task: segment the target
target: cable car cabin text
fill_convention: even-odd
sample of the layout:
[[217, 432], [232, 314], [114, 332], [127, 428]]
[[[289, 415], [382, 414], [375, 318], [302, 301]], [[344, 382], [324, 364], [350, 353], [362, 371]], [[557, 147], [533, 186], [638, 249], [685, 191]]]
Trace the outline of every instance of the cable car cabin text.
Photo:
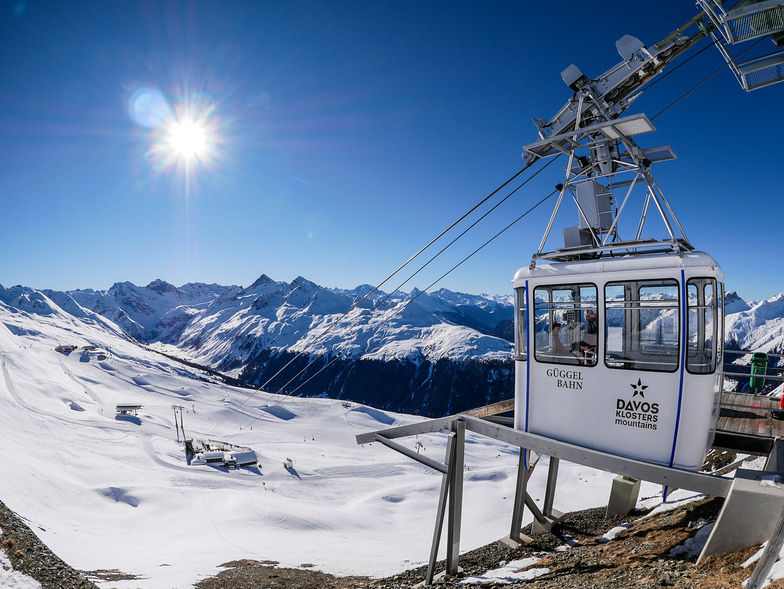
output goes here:
[[700, 468], [713, 438], [719, 414], [723, 331], [723, 273], [715, 261], [703, 252], [691, 252], [545, 264], [519, 270], [514, 279], [516, 297], [515, 428], [601, 451], [675, 467], [694, 470]]

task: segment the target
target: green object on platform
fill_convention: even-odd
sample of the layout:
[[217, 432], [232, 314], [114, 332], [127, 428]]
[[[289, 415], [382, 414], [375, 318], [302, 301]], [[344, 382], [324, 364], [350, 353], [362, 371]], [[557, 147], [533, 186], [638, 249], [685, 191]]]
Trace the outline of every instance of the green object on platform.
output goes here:
[[756, 352], [752, 354], [751, 367], [751, 373], [750, 388], [760, 389], [764, 387], [765, 377], [767, 370], [767, 365], [768, 357], [766, 353], [760, 352]]

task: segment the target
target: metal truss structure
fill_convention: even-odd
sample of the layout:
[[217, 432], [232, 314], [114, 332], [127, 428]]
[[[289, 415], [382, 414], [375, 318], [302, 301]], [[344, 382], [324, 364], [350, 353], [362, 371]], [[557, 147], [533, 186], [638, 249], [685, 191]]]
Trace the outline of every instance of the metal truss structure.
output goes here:
[[[520, 453], [514, 505], [510, 533], [507, 539], [513, 542], [524, 542], [528, 539], [521, 534], [524, 507], [528, 507], [537, 523], [548, 530], [561, 515], [553, 509], [559, 461], [563, 460], [641, 480], [657, 483], [673, 488], [682, 488], [709, 495], [727, 497], [733, 480], [697, 472], [686, 471], [614, 455], [574, 445], [512, 428], [504, 418], [496, 418], [492, 421], [465, 415], [456, 415], [405, 426], [356, 435], [357, 444], [378, 442], [443, 474], [426, 582], [429, 586], [433, 582], [436, 562], [445, 519], [447, 524], [446, 573], [454, 576], [459, 570], [458, 564], [463, 493], [463, 472], [465, 460], [465, 439], [467, 431], [492, 438], [520, 448]], [[449, 431], [444, 464], [429, 458], [394, 441], [401, 438], [443, 431]], [[537, 460], [540, 455], [551, 456], [545, 500], [541, 511], [528, 493], [527, 484]]]

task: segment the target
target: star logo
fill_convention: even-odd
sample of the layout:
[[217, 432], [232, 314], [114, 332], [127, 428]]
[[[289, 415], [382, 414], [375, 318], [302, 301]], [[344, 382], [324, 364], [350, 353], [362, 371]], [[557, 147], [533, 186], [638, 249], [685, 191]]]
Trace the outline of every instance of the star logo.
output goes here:
[[633, 388], [634, 394], [633, 392], [633, 397], [635, 397], [639, 394], [644, 399], [644, 390], [649, 387], [646, 385], [642, 385], [641, 381], [642, 380], [638, 379], [638, 383], [629, 385]]

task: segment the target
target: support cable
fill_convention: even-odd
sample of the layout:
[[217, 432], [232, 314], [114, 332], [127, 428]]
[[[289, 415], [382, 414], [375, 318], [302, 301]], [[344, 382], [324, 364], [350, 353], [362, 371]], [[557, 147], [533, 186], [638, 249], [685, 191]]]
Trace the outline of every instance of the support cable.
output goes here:
[[[531, 207], [521, 215], [477, 248], [420, 292], [415, 296], [408, 300], [399, 310], [392, 314], [375, 328], [371, 337], [395, 316], [416, 300], [420, 296], [425, 293], [464, 263], [500, 236], [542, 204], [560, 191], [555, 190], [549, 194]], [[329, 362], [310, 377], [290, 392], [281, 397], [272, 407], [276, 406], [281, 403], [319, 374], [338, 359], [338, 355]], [[251, 425], [261, 417], [255, 417], [249, 422], [244, 422], [240, 427]], [[231, 433], [230, 438], [237, 434]], [[301, 371], [294, 378], [300, 375]], [[286, 384], [289, 384], [293, 378]]]
[[[384, 285], [421, 254], [520, 175], [532, 166], [532, 161], [478, 203], [413, 255], [332, 323], [325, 328], [323, 332], [316, 337], [313, 343], [318, 342], [352, 311]], [[555, 191], [509, 225], [448, 271], [429, 286], [407, 302], [398, 313], [437, 283], [507, 230], [540, 204], [552, 196]], [[437, 257], [518, 190], [522, 185], [509, 194], [422, 266], [400, 285], [405, 284], [415, 276]], [[652, 121], [672, 107], [724, 69], [730, 63], [725, 63], [650, 119]], [[307, 351], [305, 347], [240, 404], [238, 410]], [[654, 85], [701, 53], [717, 43], [717, 39], [653, 82], [645, 90], [649, 89]], [[276, 405], [296, 391], [335, 361], [337, 356], [291, 392], [285, 395]], [[307, 369], [307, 365], [290, 379], [281, 389], [282, 390]], [[742, 52], [737, 57], [746, 53], [762, 41], [763, 37]], [[397, 314], [396, 312], [380, 325], [376, 331]], [[228, 417], [227, 415], [212, 431], [218, 428]], [[542, 168], [529, 178], [526, 182], [544, 169]], [[385, 302], [390, 295], [380, 301]], [[378, 304], [371, 311], [376, 310]], [[354, 323], [348, 330], [354, 327]]]
[[[413, 278], [422, 270], [482, 220], [518, 191], [559, 157], [555, 157], [546, 164], [489, 210], [470, 226], [432, 257], [423, 265], [370, 309], [370, 313], [374, 312], [382, 305], [389, 300], [393, 294]], [[290, 392], [284, 393], [285, 389], [308, 369], [307, 365], [294, 375], [283, 385], [279, 389], [278, 395], [283, 394], [275, 403], [268, 408], [277, 406], [304, 386], [340, 358], [339, 354], [334, 356], [330, 361]], [[399, 309], [393, 313], [373, 330], [369, 339], [382, 327], [398, 314], [404, 310], [408, 305], [468, 259], [466, 258], [424, 290], [408, 301]], [[343, 337], [358, 325], [366, 315], [355, 318], [353, 323], [346, 328]], [[241, 428], [251, 424], [259, 418], [255, 416], [250, 422], [246, 420], [237, 426]], [[479, 248], [480, 250], [500, 235], [500, 232]], [[501, 232], [505, 231], [523, 217], [520, 217]], [[235, 435], [236, 428], [229, 436]], [[473, 256], [478, 250], [477, 250], [470, 255]], [[535, 205], [531, 210], [540, 204]], [[268, 379], [267, 384], [272, 380]]]
[[[425, 292], [439, 282], [448, 275], [501, 235], [546, 201], [559, 192], [558, 190], [555, 190], [539, 201], [520, 216], [505, 227], [459, 262], [445, 273], [429, 285], [423, 292]], [[412, 301], [416, 299], [419, 295], [412, 300]]]
[[[399, 290], [409, 282], [432, 262], [463, 237], [479, 223], [499, 207], [556, 160], [558, 156], [551, 159], [543, 166], [481, 216], [434, 255], [383, 298], [380, 300], [370, 309], [370, 313], [374, 312], [391, 298], [395, 292]], [[345, 337], [349, 333], [368, 315], [357, 317], [352, 324], [347, 327], [341, 337]], [[307, 365], [292, 377], [283, 385], [278, 390], [282, 391], [298, 377], [307, 370]], [[340, 317], [338, 321], [344, 319], [348, 313], [356, 307], [354, 304], [351, 309]], [[396, 315], [399, 311], [389, 317], [387, 321]], [[270, 383], [274, 376], [265, 383], [265, 385]], [[337, 360], [336, 356], [328, 365]], [[295, 390], [300, 388], [306, 383], [302, 383]], [[276, 376], [281, 372], [280, 371], [274, 375]], [[310, 377], [306, 382], [314, 377]]]
[[[720, 72], [724, 68], [729, 66], [731, 62], [727, 62], [690, 89], [650, 119], [652, 121], [665, 112], [680, 101]], [[735, 59], [737, 59], [760, 43], [766, 37], [762, 37], [749, 47], [737, 55]]]
[[[518, 177], [527, 170], [532, 167], [535, 161], [525, 166], [475, 205], [407, 260], [363, 297], [355, 303], [313, 340], [313, 345], [322, 339], [350, 313], [404, 268], [441, 238]], [[255, 391], [244, 400], [236, 409], [240, 409], [275, 378], [306, 352], [307, 347], [300, 351], [264, 383], [258, 386]], [[211, 430], [210, 434], [223, 424], [229, 416], [228, 415]], [[540, 169], [534, 175], [539, 174]]]
[[[556, 160], [560, 157], [557, 156], [549, 161], [521, 184], [495, 205], [486, 212], [478, 219], [437, 253], [433, 256], [405, 280], [378, 302], [369, 310], [371, 314], [391, 298], [392, 295], [417, 275], [421, 271], [450, 247], [458, 240], [518, 191]], [[297, 391], [326, 369], [333, 363], [341, 357], [336, 355], [330, 361], [293, 390], [288, 393], [284, 393], [286, 388], [308, 369], [308, 365], [302, 368], [278, 389], [278, 394], [284, 395], [275, 403], [269, 407], [275, 407]], [[428, 288], [418, 294], [399, 309], [393, 313], [372, 332], [369, 339], [384, 325], [399, 313], [405, 309], [409, 303], [416, 299], [434, 285], [431, 284]], [[342, 337], [344, 337], [354, 329], [367, 316], [358, 316], [346, 329]], [[438, 279], [439, 281], [464, 262], [460, 262], [457, 266], [453, 267], [449, 272]], [[270, 379], [264, 384], [269, 384], [273, 378], [279, 374], [283, 369], [280, 370]], [[244, 421], [237, 427], [242, 427], [246, 425], [246, 421]], [[501, 234], [498, 234], [489, 241], [491, 241]], [[338, 321], [344, 318], [348, 312], [338, 320]], [[482, 247], [491, 242], [487, 241]], [[520, 220], [521, 216], [513, 224]], [[506, 231], [511, 225], [502, 231]], [[253, 418], [251, 423], [257, 419]]]
[[643, 90], [647, 92], [651, 88], [686, 64], [690, 61], [698, 56], [718, 43], [719, 39], [717, 38], [694, 54], [690, 56], [676, 66], [669, 70], [665, 73], [657, 77], [648, 85]]

